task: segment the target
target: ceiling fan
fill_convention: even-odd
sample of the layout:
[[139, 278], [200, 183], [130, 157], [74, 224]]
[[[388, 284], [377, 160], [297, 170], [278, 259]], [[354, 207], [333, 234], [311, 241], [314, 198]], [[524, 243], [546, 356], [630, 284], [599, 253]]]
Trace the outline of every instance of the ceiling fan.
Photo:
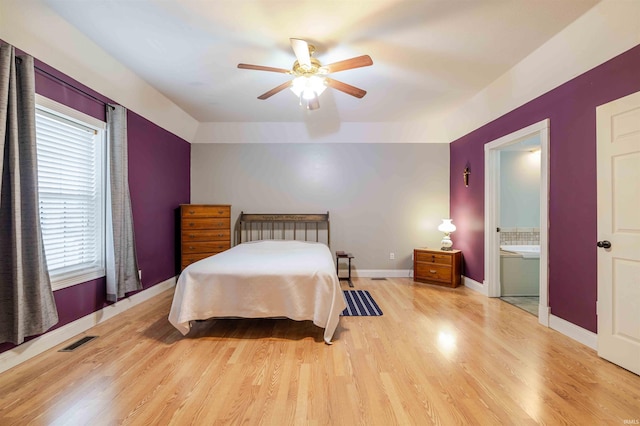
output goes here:
[[358, 98], [365, 96], [366, 91], [348, 84], [326, 77], [331, 73], [372, 65], [373, 61], [368, 54], [337, 62], [324, 66], [317, 59], [312, 56], [316, 47], [301, 39], [291, 38], [290, 42], [297, 59], [294, 63], [291, 70], [258, 65], [240, 63], [237, 68], [282, 73], [291, 75], [296, 77], [258, 96], [258, 99], [264, 100], [285, 89], [290, 88], [300, 98], [300, 105], [309, 110], [319, 109], [319, 96], [327, 86]]

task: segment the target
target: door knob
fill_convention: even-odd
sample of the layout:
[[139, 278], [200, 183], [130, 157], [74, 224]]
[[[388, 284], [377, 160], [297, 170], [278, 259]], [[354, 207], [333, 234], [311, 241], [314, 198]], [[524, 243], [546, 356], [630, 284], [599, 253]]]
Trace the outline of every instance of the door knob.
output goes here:
[[597, 243], [597, 247], [608, 249], [612, 246], [610, 241], [605, 240], [603, 241], [598, 241]]

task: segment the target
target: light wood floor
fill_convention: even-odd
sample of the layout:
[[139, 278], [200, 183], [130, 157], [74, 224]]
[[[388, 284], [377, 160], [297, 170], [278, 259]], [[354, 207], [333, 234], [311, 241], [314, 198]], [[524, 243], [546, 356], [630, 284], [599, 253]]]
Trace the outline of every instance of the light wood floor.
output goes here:
[[309, 424], [328, 425], [485, 425], [527, 425], [534, 424], [619, 425], [640, 419], [640, 377], [599, 358], [594, 351], [554, 331], [538, 325], [536, 317], [497, 299], [490, 299], [465, 288], [449, 289], [414, 283], [409, 279], [390, 279], [383, 281], [355, 280], [356, 288], [369, 290], [385, 314], [380, 317], [342, 317], [333, 346], [322, 342], [322, 330], [309, 323], [286, 320], [213, 320], [197, 323], [188, 337], [183, 337], [166, 321], [173, 294], [171, 290], [90, 330], [85, 334], [101, 336], [72, 353], [61, 353], [55, 348], [0, 375], [0, 425], [49, 424], [99, 425], [104, 424], [166, 425], [262, 424], [267, 425]]

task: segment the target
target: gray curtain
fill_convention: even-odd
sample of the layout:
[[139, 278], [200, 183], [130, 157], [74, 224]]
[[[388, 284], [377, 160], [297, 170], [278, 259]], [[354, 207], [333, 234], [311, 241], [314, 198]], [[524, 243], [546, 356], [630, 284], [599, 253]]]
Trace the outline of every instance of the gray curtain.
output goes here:
[[126, 293], [142, 289], [138, 271], [128, 178], [127, 129], [127, 109], [118, 105], [107, 105], [108, 161], [107, 175], [111, 186], [107, 192], [107, 266], [106, 270], [107, 284], [107, 300], [114, 302], [123, 297]]
[[35, 83], [33, 58], [26, 55], [16, 58], [14, 46], [2, 44], [0, 48], [0, 142], [1, 177], [0, 194], [0, 342], [22, 343], [25, 337], [43, 333], [59, 321], [47, 268], [39, 215], [35, 120]]

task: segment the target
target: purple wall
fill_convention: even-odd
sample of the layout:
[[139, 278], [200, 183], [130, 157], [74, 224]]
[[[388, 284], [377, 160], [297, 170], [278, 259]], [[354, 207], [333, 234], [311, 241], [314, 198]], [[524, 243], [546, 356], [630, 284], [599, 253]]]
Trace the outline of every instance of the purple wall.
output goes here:
[[[177, 275], [174, 212], [178, 205], [190, 202], [190, 144], [129, 110], [127, 117], [128, 123], [129, 181], [134, 223], [137, 256], [143, 279], [143, 288], [148, 288]], [[106, 116], [104, 104], [73, 89], [69, 85], [80, 89], [105, 102], [111, 101], [36, 59], [36, 66], [68, 83], [64, 84], [36, 70], [36, 92], [42, 95], [104, 121]], [[101, 309], [107, 305], [105, 279], [102, 278], [53, 292], [60, 320], [52, 329], [58, 328]], [[8, 343], [0, 343], [0, 353], [16, 346]]]
[[138, 263], [142, 273], [143, 286], [147, 288], [160, 282], [177, 275], [175, 211], [179, 204], [190, 202], [190, 144], [178, 137], [162, 129], [133, 112], [128, 111], [128, 129], [129, 179]]
[[[465, 260], [465, 275], [481, 283], [484, 278], [484, 144], [544, 119], [550, 118], [549, 270], [549, 301], [552, 314], [593, 332], [597, 331], [595, 308], [597, 293], [597, 252], [595, 244], [597, 240], [596, 155], [596, 107], [640, 90], [640, 45], [622, 54], [453, 142], [450, 147], [451, 185], [451, 216], [458, 228], [455, 234], [455, 246], [463, 251]], [[461, 175], [466, 164], [471, 171], [469, 188], [464, 188]]]

